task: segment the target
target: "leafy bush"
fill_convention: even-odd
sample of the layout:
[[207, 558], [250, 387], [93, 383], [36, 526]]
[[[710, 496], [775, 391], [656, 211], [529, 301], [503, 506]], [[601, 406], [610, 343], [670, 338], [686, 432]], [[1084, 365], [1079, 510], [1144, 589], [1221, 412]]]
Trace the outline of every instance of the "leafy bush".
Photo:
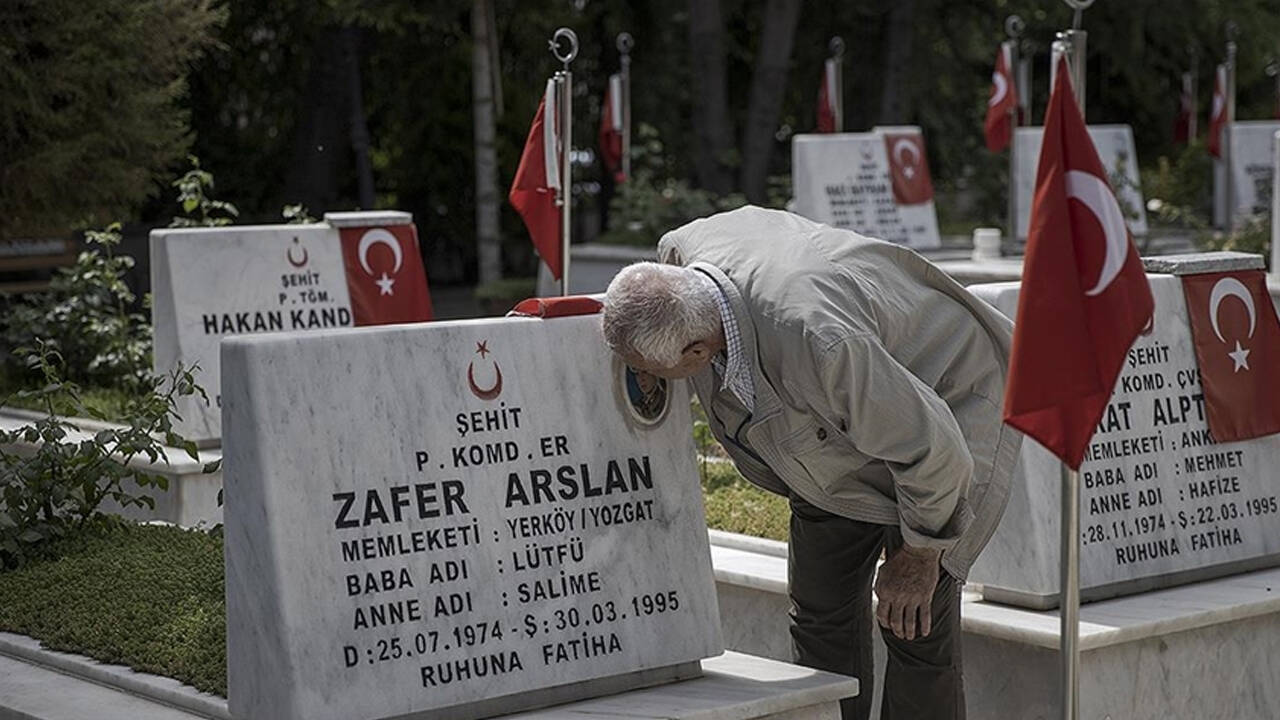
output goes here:
[[[81, 435], [55, 414], [55, 401], [70, 402], [78, 414], [103, 419], [99, 410], [82, 402], [79, 386], [61, 377], [63, 358], [47, 344], [41, 343], [35, 348], [16, 351], [43, 380], [39, 389], [20, 391], [17, 395], [42, 402], [46, 415], [32, 424], [10, 431], [0, 431], [0, 567], [20, 565], [42, 543], [64, 536], [98, 516], [101, 503], [109, 498], [122, 507], [145, 505], [154, 509], [154, 502], [148, 495], [134, 494], [125, 482], [131, 481], [141, 488], [156, 487], [167, 490], [167, 478], [129, 465], [133, 459], [143, 457], [153, 463], [165, 456], [165, 445], [181, 448], [193, 459], [198, 459], [196, 446], [172, 431], [172, 420], [176, 418], [176, 397], [205, 394], [194, 382], [191, 369], [177, 368], [167, 377], [150, 380], [147, 389], [130, 397], [125, 408], [124, 427]], [[19, 445], [35, 446], [34, 452], [17, 452]]]
[[1198, 236], [1198, 243], [1207, 250], [1223, 250], [1259, 254], [1263, 256], [1265, 262], [1269, 265], [1271, 258], [1271, 218], [1269, 214], [1257, 214], [1246, 219], [1229, 232], [1221, 232], [1203, 233]]
[[23, 568], [0, 573], [0, 629], [33, 636], [49, 649], [83, 654], [103, 662], [123, 664], [137, 670], [176, 678], [201, 690], [226, 696], [225, 618], [223, 544], [219, 535], [170, 527], [144, 526], [105, 516], [74, 535], [55, 541]]
[[[183, 215], [175, 216], [169, 226], [178, 228], [187, 227], [222, 226], [231, 224], [240, 213], [233, 203], [214, 199], [211, 194], [214, 188], [213, 174], [200, 168], [199, 158], [188, 155], [192, 168], [171, 184], [178, 189], [178, 201]], [[298, 214], [305, 216], [306, 212], [302, 205], [285, 207], [284, 212], [285, 218], [290, 218], [290, 211], [296, 208]]]
[[1159, 156], [1155, 169], [1149, 168], [1142, 175], [1147, 197], [1158, 200], [1160, 205], [1153, 209], [1157, 214], [1157, 221], [1198, 230], [1205, 225], [1203, 219], [1211, 210], [1211, 189], [1213, 173], [1212, 160], [1203, 143], [1198, 140], [1183, 147], [1173, 157]]
[[[11, 308], [0, 333], [6, 348], [34, 347], [38, 340], [57, 353], [63, 361], [62, 378], [71, 382], [130, 391], [146, 386], [151, 370], [151, 342], [149, 325], [143, 315], [128, 311], [136, 299], [125, 280], [125, 275], [134, 264], [132, 257], [113, 253], [121, 241], [120, 225], [114, 224], [104, 230], [86, 232], [87, 249], [79, 254], [74, 266], [60, 270], [53, 279], [47, 292], [30, 296], [26, 301]], [[6, 373], [10, 380], [26, 386], [41, 380], [37, 367], [15, 361], [18, 355], [7, 358]]]

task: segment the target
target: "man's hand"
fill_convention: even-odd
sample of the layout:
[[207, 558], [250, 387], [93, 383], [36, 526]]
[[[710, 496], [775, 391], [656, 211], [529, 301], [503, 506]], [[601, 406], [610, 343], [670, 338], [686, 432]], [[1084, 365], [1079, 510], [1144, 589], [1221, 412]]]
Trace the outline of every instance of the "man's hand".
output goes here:
[[909, 641], [915, 639], [919, 629], [919, 637], [927, 637], [931, 630], [931, 604], [933, 595], [939, 579], [939, 561], [940, 551], [926, 548], [915, 548], [904, 545], [887, 558], [879, 570], [875, 586], [875, 592], [878, 598], [877, 619], [880, 625], [891, 629], [895, 636]]

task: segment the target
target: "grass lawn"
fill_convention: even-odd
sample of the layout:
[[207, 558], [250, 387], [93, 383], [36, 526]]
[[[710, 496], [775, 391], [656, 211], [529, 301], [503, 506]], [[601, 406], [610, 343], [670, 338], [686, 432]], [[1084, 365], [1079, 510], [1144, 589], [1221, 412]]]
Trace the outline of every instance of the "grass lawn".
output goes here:
[[[0, 573], [0, 629], [35, 637], [49, 649], [77, 653], [103, 661], [177, 679], [205, 691], [226, 697], [225, 609], [222, 535], [163, 526], [144, 526], [105, 517], [76, 536], [52, 543], [36, 558], [20, 569]], [[708, 463], [703, 488], [709, 527], [785, 541], [789, 515], [786, 500], [748, 485], [730, 463]]]
[[79, 653], [102, 661], [175, 678], [204, 691], [226, 696], [225, 612], [222, 537], [169, 527], [141, 526], [109, 519], [75, 537], [50, 544], [42, 558], [14, 571], [0, 572], [0, 629], [36, 637], [49, 649]]

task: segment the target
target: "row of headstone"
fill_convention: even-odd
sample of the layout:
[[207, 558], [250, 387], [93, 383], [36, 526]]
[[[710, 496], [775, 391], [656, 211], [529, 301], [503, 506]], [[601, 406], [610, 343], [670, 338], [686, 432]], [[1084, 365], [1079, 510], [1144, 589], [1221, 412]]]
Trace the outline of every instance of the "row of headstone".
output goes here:
[[[1232, 212], [1234, 224], [1239, 224], [1269, 212], [1272, 204], [1273, 178], [1272, 158], [1275, 134], [1280, 131], [1280, 121], [1240, 121], [1231, 124], [1230, 141]], [[1227, 223], [1227, 165], [1221, 159], [1214, 159], [1214, 194], [1213, 215], [1215, 227], [1225, 227]]]
[[369, 212], [327, 213], [321, 223], [152, 230], [150, 239], [155, 371], [166, 374], [179, 364], [198, 367], [195, 380], [209, 393], [208, 403], [197, 397], [182, 398], [178, 408], [181, 418], [174, 430], [204, 447], [216, 446], [221, 436], [221, 405], [218, 342], [229, 336], [267, 332], [308, 331], [346, 327], [430, 320], [432, 309], [415, 227], [408, 212]]
[[[1087, 602], [1280, 563], [1280, 483], [1280, 434], [1234, 443], [1215, 443], [1210, 434], [1202, 386], [1181, 279], [1173, 274], [1148, 274], [1156, 305], [1153, 331], [1135, 341], [1080, 470], [1080, 597]], [[1029, 437], [1025, 441], [1007, 509], [995, 535], [972, 569], [970, 579], [983, 586], [986, 599], [1038, 608], [1055, 606], [1059, 594], [1060, 462]], [[1236, 253], [1169, 262], [1167, 272], [1215, 272], [1261, 266], [1261, 258]], [[1019, 283], [974, 286], [969, 289], [1012, 318], [1016, 315]], [[1271, 367], [1255, 356], [1252, 365], [1258, 371]], [[1258, 321], [1269, 316], [1259, 310]]]
[[916, 126], [876, 127], [871, 132], [797, 135], [792, 140], [793, 211], [815, 221], [919, 249], [937, 248], [941, 243], [922, 130]]
[[229, 695], [233, 717], [321, 720], [400, 717], [463, 718], [489, 716], [698, 675], [699, 660], [721, 653], [720, 626], [684, 383], [652, 383], [631, 373], [604, 345], [598, 315], [547, 320], [520, 318], [431, 323], [313, 334], [283, 333], [229, 338], [222, 343]]

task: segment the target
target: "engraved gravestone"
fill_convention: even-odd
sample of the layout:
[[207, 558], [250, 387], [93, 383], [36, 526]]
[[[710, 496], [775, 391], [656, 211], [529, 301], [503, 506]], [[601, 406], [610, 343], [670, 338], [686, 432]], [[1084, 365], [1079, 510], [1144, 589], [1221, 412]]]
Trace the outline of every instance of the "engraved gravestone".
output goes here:
[[697, 675], [699, 660], [721, 653], [719, 621], [684, 384], [651, 383], [628, 373], [603, 344], [597, 315], [546, 320], [514, 318], [232, 338], [223, 342], [229, 700], [234, 717], [322, 720], [385, 718], [426, 711], [425, 717], [479, 717]]
[[792, 144], [792, 158], [795, 212], [818, 222], [917, 248], [937, 248], [941, 243], [921, 131], [917, 126], [877, 128], [869, 133], [795, 135]]
[[[1271, 161], [1274, 136], [1280, 129], [1280, 121], [1240, 121], [1231, 124], [1232, 197], [1236, 224], [1257, 216], [1264, 216], [1270, 212], [1273, 170]], [[1225, 164], [1220, 160], [1214, 160], [1214, 212], [1215, 226], [1225, 226], [1226, 204]]]
[[408, 213], [383, 211], [328, 213], [322, 223], [153, 229], [150, 240], [156, 373], [167, 373], [179, 363], [200, 366], [195, 379], [209, 394], [209, 403], [193, 397], [179, 399], [177, 431], [205, 447], [218, 445], [220, 422], [218, 343], [223, 338], [239, 334], [322, 329], [431, 319], [431, 306], [414, 226]]
[[[1215, 444], [1210, 436], [1181, 279], [1173, 274], [1148, 274], [1155, 301], [1154, 329], [1149, 336], [1140, 336], [1130, 350], [1114, 391], [1080, 468], [1080, 575], [1081, 599], [1092, 600], [1280, 564], [1280, 475], [1280, 434], [1242, 442]], [[1060, 464], [1046, 449], [1027, 437], [1004, 516], [992, 540], [974, 565], [969, 579], [983, 585], [986, 599], [1040, 608], [1056, 605], [1059, 591]], [[1232, 254], [1206, 261], [1204, 255], [1163, 261], [1160, 267], [1170, 272], [1239, 270], [1243, 257], [1251, 267], [1260, 267], [1260, 257]], [[1019, 283], [974, 286], [969, 289], [1010, 317], [1016, 316]]]
[[[1148, 232], [1146, 209], [1139, 180], [1138, 162], [1132, 129], [1129, 125], [1089, 125], [1087, 130], [1108, 174], [1130, 231], [1136, 236], [1145, 236]], [[1020, 127], [1015, 134], [1017, 191], [1016, 196], [1016, 224], [1018, 237], [1026, 239], [1035, 189], [1035, 182], [1043, 136], [1043, 127]]]

